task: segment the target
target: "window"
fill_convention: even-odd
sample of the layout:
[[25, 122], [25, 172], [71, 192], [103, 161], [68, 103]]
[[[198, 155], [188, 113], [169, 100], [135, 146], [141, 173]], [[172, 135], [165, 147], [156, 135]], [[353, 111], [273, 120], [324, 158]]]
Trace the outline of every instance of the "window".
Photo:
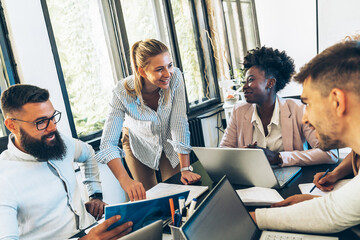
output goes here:
[[246, 54], [248, 50], [253, 49], [260, 46], [260, 43], [255, 10], [254, 0], [222, 0], [223, 6], [224, 15], [226, 26], [226, 32], [228, 37], [228, 41], [230, 60], [231, 77], [235, 78], [238, 77], [239, 71], [242, 67], [243, 58]]
[[123, 46], [125, 55], [123, 61], [127, 62], [128, 72], [130, 72], [129, 55], [130, 47], [136, 41], [148, 38], [156, 38], [167, 44], [173, 57], [175, 65], [182, 70], [185, 82], [189, 112], [195, 111], [201, 107], [215, 103], [220, 101], [219, 93], [216, 80], [216, 75], [212, 51], [209, 41], [206, 33], [209, 31], [205, 11], [205, 5], [204, 1], [172, 0], [168, 1], [154, 0], [136, 0], [132, 1], [123, 0], [115, 2], [113, 6], [114, 19], [118, 22], [121, 39], [119, 45]]
[[105, 20], [102, 15], [102, 9], [98, 2], [93, 0], [48, 0], [42, 2], [43, 6], [47, 6], [48, 15], [44, 14], [51, 19], [51, 28], [56, 45], [57, 52], [59, 57], [63, 78], [59, 80], [65, 85], [68, 97], [64, 99], [69, 101], [71, 108], [69, 117], [72, 113], [75, 129], [73, 129], [73, 136], [83, 137], [92, 133], [102, 130], [108, 112], [109, 104], [111, 97], [111, 91], [114, 87], [117, 81], [119, 72], [116, 68], [112, 54], [108, 47], [109, 37], [104, 30], [103, 23]]
[[204, 106], [209, 106], [220, 102], [220, 99], [212, 50], [207, 34], [209, 30], [207, 21], [205, 0], [199, 0], [192, 1], [186, 0], [114, 0], [103, 1], [87, 0], [41, 0], [48, 29], [49, 36], [54, 50], [54, 58], [57, 65], [60, 80], [65, 90], [64, 99], [69, 107], [68, 112], [69, 117], [73, 116], [72, 136], [83, 138], [102, 130], [108, 111], [108, 106], [112, 96], [111, 92], [117, 81], [131, 74], [129, 51], [132, 44], [137, 41], [148, 38], [155, 38], [160, 40], [168, 46], [173, 57], [175, 66], [179, 67], [183, 72], [185, 82], [188, 104], [188, 111], [193, 112]]
[[[19, 79], [16, 71], [16, 67], [11, 48], [9, 39], [8, 38], [8, 33], [6, 25], [4, 16], [3, 9], [0, 1], [0, 88], [1, 94], [5, 90], [10, 86], [14, 84], [19, 83]], [[5, 143], [8, 141], [6, 136], [10, 133], [7, 129], [4, 124], [4, 118], [0, 110], [0, 142], [1, 150], [7, 147]]]

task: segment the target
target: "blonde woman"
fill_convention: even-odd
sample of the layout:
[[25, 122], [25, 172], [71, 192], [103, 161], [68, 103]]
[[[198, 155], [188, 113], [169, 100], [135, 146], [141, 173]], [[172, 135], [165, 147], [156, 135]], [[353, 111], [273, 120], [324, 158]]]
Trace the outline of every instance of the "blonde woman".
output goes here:
[[[100, 146], [100, 151], [96, 156], [98, 161], [107, 164], [131, 200], [140, 200], [146, 197], [145, 191], [157, 184], [155, 170], [160, 170], [163, 181], [180, 171], [182, 184], [191, 184], [199, 180], [200, 176], [192, 172], [190, 165], [189, 154], [191, 150], [189, 126], [187, 120], [184, 84], [180, 70], [174, 67], [172, 59], [167, 47], [162, 43], [154, 39], [149, 39], [144, 41], [138, 41], [131, 47], [131, 60], [133, 75], [119, 82], [113, 91], [113, 96], [110, 113], [105, 124]], [[129, 177], [121, 161], [123, 156], [134, 179]], [[119, 138], [122, 131], [122, 149], [118, 148]]]

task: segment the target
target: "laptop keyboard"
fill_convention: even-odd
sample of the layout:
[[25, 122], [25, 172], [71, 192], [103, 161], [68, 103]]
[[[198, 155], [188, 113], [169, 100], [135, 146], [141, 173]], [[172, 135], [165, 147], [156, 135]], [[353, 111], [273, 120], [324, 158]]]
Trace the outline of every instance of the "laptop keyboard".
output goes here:
[[278, 180], [280, 186], [282, 186], [287, 183], [292, 176], [297, 172], [298, 172], [300, 167], [283, 167], [285, 168], [279, 167], [275, 167], [277, 168], [273, 168], [274, 173], [276, 177]]
[[279, 235], [275, 233], [269, 233], [265, 236], [267, 237], [263, 240], [301, 240], [304, 239], [300, 236], [289, 236]]

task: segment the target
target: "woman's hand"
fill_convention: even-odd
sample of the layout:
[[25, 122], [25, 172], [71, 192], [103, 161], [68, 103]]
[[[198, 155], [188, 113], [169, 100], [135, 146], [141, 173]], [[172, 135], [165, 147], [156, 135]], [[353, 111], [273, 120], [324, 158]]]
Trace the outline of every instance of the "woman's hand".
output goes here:
[[131, 201], [135, 201], [139, 200], [146, 199], [146, 193], [142, 183], [138, 181], [132, 179], [128, 176], [126, 175], [119, 179], [120, 184], [121, 186], [128, 195], [130, 200]]
[[192, 184], [200, 180], [201, 176], [198, 174], [194, 173], [190, 171], [185, 171], [181, 172], [181, 182], [185, 185]]

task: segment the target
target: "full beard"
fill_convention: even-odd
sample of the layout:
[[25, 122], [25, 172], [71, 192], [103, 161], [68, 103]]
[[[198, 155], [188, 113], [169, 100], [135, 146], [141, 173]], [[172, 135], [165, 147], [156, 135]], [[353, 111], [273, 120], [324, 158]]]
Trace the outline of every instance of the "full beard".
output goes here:
[[[41, 140], [38, 140], [32, 137], [28, 134], [22, 129], [20, 129], [21, 139], [20, 138], [21, 145], [25, 151], [29, 154], [33, 155], [39, 161], [47, 161], [51, 159], [54, 160], [61, 160], [65, 157], [66, 153], [66, 147], [62, 139], [57, 130], [41, 137]], [[55, 138], [51, 142], [47, 142], [46, 139], [55, 134]]]

